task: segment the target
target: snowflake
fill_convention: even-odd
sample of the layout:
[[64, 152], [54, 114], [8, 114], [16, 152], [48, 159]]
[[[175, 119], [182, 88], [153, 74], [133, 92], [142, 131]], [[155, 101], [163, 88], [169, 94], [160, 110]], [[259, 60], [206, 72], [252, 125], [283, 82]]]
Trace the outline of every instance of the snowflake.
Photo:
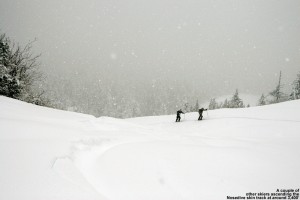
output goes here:
[[111, 53], [110, 56], [111, 59], [113, 60], [117, 59], [117, 55], [115, 53]]

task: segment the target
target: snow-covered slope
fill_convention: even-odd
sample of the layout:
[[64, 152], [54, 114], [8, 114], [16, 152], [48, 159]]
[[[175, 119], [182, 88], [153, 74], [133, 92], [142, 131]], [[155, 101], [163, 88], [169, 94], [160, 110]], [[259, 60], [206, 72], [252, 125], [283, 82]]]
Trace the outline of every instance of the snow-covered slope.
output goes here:
[[175, 116], [162, 116], [135, 118], [124, 120], [106, 117], [97, 118], [87, 115], [50, 109], [32, 105], [0, 96], [0, 199], [11, 200], [27, 199], [32, 200], [78, 199], [141, 200], [173, 200], [180, 199], [197, 200], [201, 199], [210, 200], [226, 199], [227, 195], [243, 195], [247, 192], [274, 192], [278, 188], [299, 188], [300, 172], [300, 143], [300, 101], [292, 101], [268, 106], [239, 109], [223, 109], [205, 112], [203, 121], [197, 121], [197, 113], [189, 113], [182, 116], [182, 123], [175, 123]]

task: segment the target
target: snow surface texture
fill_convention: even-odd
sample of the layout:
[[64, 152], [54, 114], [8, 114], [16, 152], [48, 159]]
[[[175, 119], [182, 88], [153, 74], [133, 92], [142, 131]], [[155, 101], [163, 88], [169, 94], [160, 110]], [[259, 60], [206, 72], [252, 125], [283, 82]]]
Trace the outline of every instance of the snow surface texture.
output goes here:
[[40, 107], [0, 96], [0, 199], [11, 200], [53, 200], [57, 199], [84, 200], [102, 199], [113, 200], [197, 200], [201, 199], [210, 200], [226, 199], [227, 195], [234, 196], [240, 195], [244, 196], [246, 192], [274, 192], [278, 188], [299, 188], [300, 184], [300, 130], [300, 101], [293, 101], [260, 107], [255, 107], [239, 109], [223, 109], [205, 112], [203, 121], [197, 121], [198, 113], [190, 113], [183, 115], [181, 123], [175, 123], [175, 116], [163, 116], [134, 118], [124, 120], [106, 117], [96, 118], [92, 116]]

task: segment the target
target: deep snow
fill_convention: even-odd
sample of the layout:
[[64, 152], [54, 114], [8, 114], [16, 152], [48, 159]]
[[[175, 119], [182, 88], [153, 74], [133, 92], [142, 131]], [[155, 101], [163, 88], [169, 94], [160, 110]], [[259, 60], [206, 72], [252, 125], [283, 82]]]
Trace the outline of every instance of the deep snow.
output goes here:
[[162, 116], [133, 118], [124, 120], [106, 117], [97, 118], [87, 115], [51, 109], [37, 106], [0, 96], [0, 199], [11, 200], [27, 199], [32, 200], [76, 199], [143, 200], [171, 200], [182, 199], [195, 200], [203, 199], [207, 200], [226, 199], [227, 195], [233, 196], [238, 195], [244, 196], [246, 192], [273, 192], [277, 189], [300, 188], [300, 148], [299, 144], [300, 140], [300, 100], [259, 107], [255, 107], [240, 109], [224, 109], [205, 112], [203, 121], [197, 121], [197, 113], [189, 113], [182, 116], [182, 123], [175, 123], [175, 116]]

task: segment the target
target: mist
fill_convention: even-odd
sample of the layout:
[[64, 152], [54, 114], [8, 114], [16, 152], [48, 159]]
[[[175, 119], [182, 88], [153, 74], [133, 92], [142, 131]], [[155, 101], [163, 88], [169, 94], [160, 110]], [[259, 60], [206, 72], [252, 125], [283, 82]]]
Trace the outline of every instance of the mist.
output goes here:
[[[41, 53], [41, 69], [48, 78], [45, 85], [49, 92], [49, 97], [57, 100], [62, 106], [75, 107], [75, 111], [99, 115], [123, 117], [157, 114], [169, 114], [187, 102], [194, 104], [197, 99], [201, 102], [209, 101], [210, 98], [231, 94], [237, 89], [242, 93], [257, 95], [268, 92], [276, 86], [279, 74], [282, 70], [282, 80], [287, 91], [300, 69], [300, 2], [296, 0], [281, 1], [277, 0], [254, 1], [227, 0], [204, 1], [194, 0], [181, 1], [175, 0], [126, 0], [122, 1], [112, 0], [53, 0], [49, 1], [27, 0], [0, 0], [0, 31], [7, 34], [11, 38], [23, 45], [35, 39], [34, 50], [37, 54]], [[135, 110], [138, 106], [140, 111], [134, 110], [129, 114], [120, 114], [129, 105]], [[108, 108], [108, 101], [119, 108]], [[118, 110], [116, 115], [111, 113], [113, 109]]]

